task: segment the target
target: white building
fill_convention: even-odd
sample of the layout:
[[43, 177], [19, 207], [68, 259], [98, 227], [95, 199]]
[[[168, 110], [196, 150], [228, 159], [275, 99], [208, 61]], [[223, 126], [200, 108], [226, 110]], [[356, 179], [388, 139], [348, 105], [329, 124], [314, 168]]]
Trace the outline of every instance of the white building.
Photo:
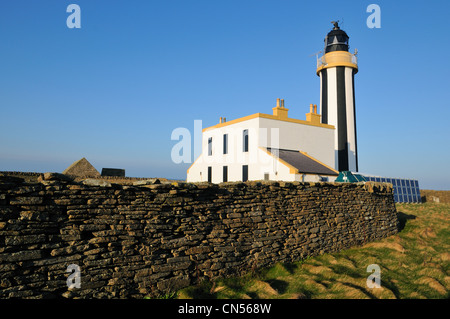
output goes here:
[[230, 181], [263, 180], [306, 181], [334, 180], [339, 173], [333, 168], [335, 163], [334, 140], [334, 126], [320, 123], [320, 116], [316, 112], [316, 106], [311, 105], [311, 112], [307, 114], [307, 120], [288, 118], [288, 109], [284, 107], [284, 100], [277, 99], [277, 105], [273, 110], [273, 115], [258, 113], [230, 121], [222, 121], [216, 125], [203, 129], [202, 142], [202, 153], [188, 170], [187, 181], [191, 182], [208, 181], [214, 183]]
[[277, 105], [273, 109], [273, 114], [258, 113], [230, 121], [220, 118], [220, 123], [202, 130], [202, 153], [187, 171], [187, 182], [207, 182], [217, 183], [230, 181], [264, 180], [293, 181], [334, 181], [341, 171], [348, 170], [357, 171], [355, 106], [354, 97], [354, 75], [357, 71], [356, 57], [348, 52], [348, 36], [335, 24], [334, 30], [330, 31], [325, 39], [325, 54], [318, 59], [317, 74], [320, 78], [321, 104], [322, 115], [318, 114], [316, 105], [310, 104], [310, 112], [306, 114], [306, 120], [295, 119], [288, 116], [288, 109], [284, 107], [284, 100], [277, 99]]

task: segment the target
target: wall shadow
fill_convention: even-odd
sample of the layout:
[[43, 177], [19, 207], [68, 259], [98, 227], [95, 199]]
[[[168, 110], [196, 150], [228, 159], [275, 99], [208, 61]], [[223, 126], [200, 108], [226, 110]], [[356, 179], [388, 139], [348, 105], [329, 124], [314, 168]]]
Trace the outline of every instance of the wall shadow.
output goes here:
[[399, 222], [398, 225], [398, 230], [399, 232], [403, 230], [406, 225], [407, 221], [410, 220], [416, 219], [416, 216], [414, 215], [406, 214], [402, 212], [397, 212], [397, 217]]
[[286, 292], [288, 286], [288, 282], [281, 280], [275, 279], [271, 279], [269, 280], [265, 280], [267, 283], [279, 293], [282, 294]]

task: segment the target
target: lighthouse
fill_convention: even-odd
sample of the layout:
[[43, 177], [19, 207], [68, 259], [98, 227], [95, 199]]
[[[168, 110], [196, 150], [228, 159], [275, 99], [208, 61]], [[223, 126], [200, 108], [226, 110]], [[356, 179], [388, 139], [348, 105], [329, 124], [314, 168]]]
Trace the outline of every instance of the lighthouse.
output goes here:
[[334, 147], [335, 145], [335, 170], [358, 172], [357, 142], [356, 129], [355, 104], [354, 77], [358, 70], [356, 54], [349, 53], [349, 37], [344, 30], [341, 30], [337, 22], [333, 21], [334, 27], [327, 35], [324, 41], [325, 43], [324, 54], [317, 59], [317, 74], [320, 78], [320, 103], [321, 123], [335, 126]]

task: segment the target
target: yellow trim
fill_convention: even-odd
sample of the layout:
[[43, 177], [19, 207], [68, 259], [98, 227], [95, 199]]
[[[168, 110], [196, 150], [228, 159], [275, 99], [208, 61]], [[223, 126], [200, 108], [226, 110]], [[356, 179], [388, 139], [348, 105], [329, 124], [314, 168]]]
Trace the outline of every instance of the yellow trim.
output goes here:
[[[339, 174], [339, 171], [338, 171], [331, 167], [316, 159], [305, 152], [301, 151], [298, 151], [302, 154], [313, 160], [318, 163], [326, 167], [336, 173]], [[331, 174], [330, 176], [332, 176]]]
[[321, 67], [317, 68], [316, 74], [319, 75], [320, 71], [324, 69], [334, 67], [341, 66], [345, 66], [349, 67], [354, 68], [356, 69], [355, 73], [359, 72], [358, 71], [358, 68], [356, 64], [351, 63], [347, 63], [341, 62], [339, 63], [330, 63], [325, 65], [319, 66]]
[[229, 121], [220, 123], [213, 126], [209, 127], [203, 129], [202, 132], [215, 128], [218, 128], [241, 122], [259, 117], [259, 115], [262, 113], [254, 113], [256, 114], [249, 115], [244, 117]]
[[281, 163], [289, 168], [290, 172], [290, 174], [297, 174], [299, 173], [298, 169], [293, 166], [290, 164], [281, 159], [282, 158], [277, 157], [272, 153], [265, 148], [263, 147], [259, 147], [260, 149], [264, 151], [269, 155], [277, 160]]
[[335, 51], [327, 53], [325, 55], [321, 57], [323, 64], [318, 67], [315, 74], [319, 75], [320, 71], [324, 69], [334, 67], [341, 66], [345, 66], [350, 67], [356, 69], [354, 73], [358, 72], [358, 65], [355, 63], [353, 63], [353, 55], [350, 53], [346, 51]]
[[290, 118], [282, 118], [272, 115], [261, 113], [256, 113], [251, 115], [240, 118], [226, 122], [217, 124], [213, 126], [209, 127], [203, 129], [202, 132], [213, 129], [223, 127], [225, 126], [234, 124], [248, 120], [256, 118], [261, 118], [277, 120], [289, 122], [294, 123], [307, 125], [325, 128], [334, 129], [335, 129], [335, 126], [327, 124], [319, 123], [314, 123], [302, 120]]

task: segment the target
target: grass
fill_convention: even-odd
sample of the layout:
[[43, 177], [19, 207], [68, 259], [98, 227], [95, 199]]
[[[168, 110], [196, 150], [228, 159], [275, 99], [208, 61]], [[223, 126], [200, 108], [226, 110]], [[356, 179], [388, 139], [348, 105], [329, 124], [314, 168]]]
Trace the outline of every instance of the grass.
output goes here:
[[[258, 270], [241, 277], [224, 278], [211, 282], [206, 282], [180, 290], [172, 297], [179, 298], [245, 298], [258, 299], [262, 298], [301, 299], [325, 299], [329, 298], [352, 299], [368, 298], [373, 299], [424, 299], [449, 298], [450, 282], [449, 270], [450, 256], [450, 231], [449, 227], [450, 204], [424, 203], [426, 204], [396, 204], [400, 223], [400, 233], [376, 242], [330, 254], [325, 254], [290, 264], [277, 264], [272, 267]], [[381, 288], [367, 288], [366, 279], [371, 273], [366, 270], [370, 264], [377, 264], [381, 271]]]

